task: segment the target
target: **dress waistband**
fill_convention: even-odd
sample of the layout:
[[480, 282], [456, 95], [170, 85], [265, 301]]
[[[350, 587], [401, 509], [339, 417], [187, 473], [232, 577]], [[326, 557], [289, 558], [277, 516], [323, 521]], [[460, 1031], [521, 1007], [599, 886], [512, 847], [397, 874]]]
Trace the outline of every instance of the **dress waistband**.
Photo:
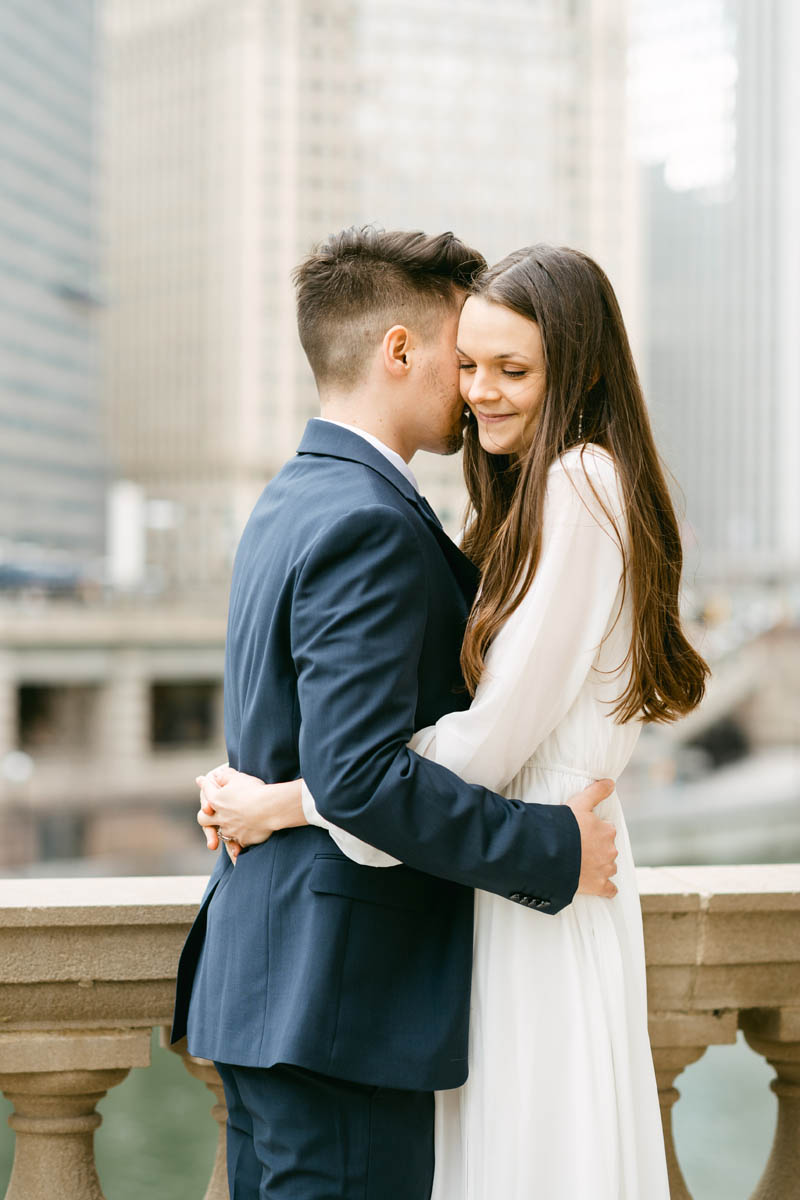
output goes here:
[[529, 762], [528, 767], [532, 769], [569, 776], [582, 781], [584, 786], [603, 778], [610, 778], [605, 772], [586, 767], [568, 766], [559, 763], [549, 762], [541, 762], [534, 759]]

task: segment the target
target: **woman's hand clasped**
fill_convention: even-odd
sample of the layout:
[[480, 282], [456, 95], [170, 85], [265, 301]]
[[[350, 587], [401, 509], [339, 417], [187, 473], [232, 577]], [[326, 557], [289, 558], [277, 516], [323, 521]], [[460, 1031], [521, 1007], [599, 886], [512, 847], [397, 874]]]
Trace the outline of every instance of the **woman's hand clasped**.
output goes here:
[[302, 807], [302, 780], [268, 785], [257, 777], [238, 771], [225, 764], [195, 778], [201, 794], [201, 805], [196, 819], [204, 831], [208, 848], [216, 851], [221, 837], [233, 864], [243, 848], [265, 842], [275, 831], [307, 824]]

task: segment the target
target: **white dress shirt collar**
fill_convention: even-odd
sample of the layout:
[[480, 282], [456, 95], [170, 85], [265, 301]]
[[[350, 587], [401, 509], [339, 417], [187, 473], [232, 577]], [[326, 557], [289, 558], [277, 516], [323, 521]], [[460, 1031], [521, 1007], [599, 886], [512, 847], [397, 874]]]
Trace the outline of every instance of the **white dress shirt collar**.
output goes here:
[[361, 437], [369, 443], [387, 459], [410, 483], [419, 495], [420, 487], [408, 464], [397, 452], [387, 446], [376, 437], [355, 426], [327, 418], [321, 417], [318, 419], [351, 431]]

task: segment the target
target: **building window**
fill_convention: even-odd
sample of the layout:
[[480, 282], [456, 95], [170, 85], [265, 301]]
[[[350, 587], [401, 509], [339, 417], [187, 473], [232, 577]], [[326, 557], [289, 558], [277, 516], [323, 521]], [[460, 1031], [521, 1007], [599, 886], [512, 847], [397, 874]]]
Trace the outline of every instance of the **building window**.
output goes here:
[[91, 685], [22, 684], [18, 690], [18, 734], [20, 748], [30, 753], [67, 752], [79, 752], [91, 747], [95, 708], [99, 694], [98, 687]]
[[162, 682], [151, 685], [151, 740], [154, 747], [208, 744], [215, 736], [215, 718], [219, 685], [214, 681], [196, 682]]

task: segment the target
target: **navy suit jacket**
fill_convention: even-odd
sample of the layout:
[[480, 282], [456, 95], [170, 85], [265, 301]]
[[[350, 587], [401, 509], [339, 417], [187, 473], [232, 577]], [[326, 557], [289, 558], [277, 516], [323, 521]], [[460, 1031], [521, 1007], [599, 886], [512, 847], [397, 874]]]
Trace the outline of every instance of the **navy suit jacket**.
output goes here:
[[287, 1063], [373, 1085], [430, 1090], [456, 1087], [466, 1079], [474, 887], [553, 914], [573, 899], [581, 864], [578, 824], [567, 806], [525, 804], [470, 784], [406, 748], [413, 731], [470, 702], [458, 669], [461, 642], [477, 575], [407, 480], [362, 437], [329, 423], [311, 420], [297, 454], [265, 488], [245, 528], [234, 563], [225, 666], [225, 727], [230, 765], [272, 782], [305, 777], [322, 816], [408, 864], [389, 868], [362, 867], [343, 856], [326, 832], [314, 826], [282, 831], [240, 855], [235, 869], [221, 852], [180, 960], [173, 1041], [187, 1032], [191, 1054], [251, 1067]]

